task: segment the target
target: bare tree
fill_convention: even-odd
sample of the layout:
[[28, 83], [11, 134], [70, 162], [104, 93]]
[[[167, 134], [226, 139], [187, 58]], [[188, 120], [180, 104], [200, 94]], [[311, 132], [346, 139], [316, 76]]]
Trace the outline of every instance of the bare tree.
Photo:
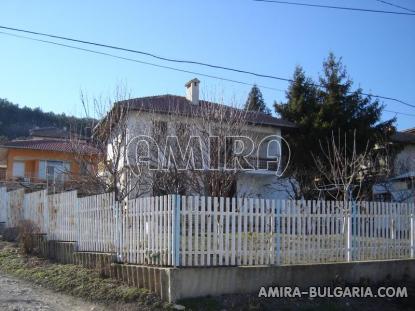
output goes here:
[[244, 158], [243, 151], [237, 153], [238, 145], [244, 142], [239, 141], [242, 137], [249, 138], [245, 140], [246, 143], [256, 140], [256, 133], [248, 126], [247, 117], [247, 111], [219, 104], [215, 104], [208, 102], [200, 108], [199, 116], [193, 120], [193, 125], [200, 136], [205, 151], [199, 155], [205, 157], [197, 162], [204, 164], [206, 170], [192, 170], [192, 180], [195, 180], [194, 188], [200, 193], [204, 193], [211, 196], [234, 196], [236, 191], [238, 177], [244, 168], [248, 168], [251, 163]]
[[235, 195], [237, 178], [243, 165], [247, 165], [241, 155], [235, 152], [237, 142], [231, 136], [244, 136], [253, 139], [255, 134], [247, 129], [248, 124], [245, 111], [237, 108], [206, 101], [202, 101], [200, 105], [189, 104], [185, 109], [173, 102], [169, 103], [171, 112], [162, 120], [157, 120], [156, 116], [152, 116], [153, 124], [152, 136], [159, 146], [158, 155], [153, 155], [151, 159], [159, 161], [153, 165], [161, 165], [161, 169], [154, 172], [154, 180], [153, 187], [156, 193], [171, 193], [190, 194], [195, 193], [213, 196], [231, 196]]
[[146, 172], [137, 170], [129, 165], [128, 158], [128, 153], [130, 117], [130, 97], [125, 88], [121, 87], [117, 87], [114, 97], [109, 97], [105, 99], [99, 98], [95, 98], [91, 101], [81, 92], [81, 101], [88, 118], [92, 106], [94, 116], [98, 118], [99, 122], [95, 124], [91, 124], [92, 130], [92, 136], [87, 144], [81, 136], [72, 137], [71, 142], [76, 161], [80, 169], [80, 173], [75, 176], [71, 176], [71, 182], [85, 194], [90, 194], [106, 192], [114, 192], [116, 200], [121, 201], [128, 197], [133, 193], [139, 192], [141, 187], [147, 187], [146, 183], [150, 180]]
[[353, 142], [349, 144], [347, 134], [341, 135], [340, 130], [336, 136], [332, 133], [331, 138], [327, 140], [324, 145], [320, 140], [321, 153], [320, 157], [313, 154], [314, 161], [320, 175], [315, 181], [316, 188], [321, 194], [326, 195], [336, 200], [342, 200], [346, 202], [355, 199], [359, 198], [368, 160], [368, 143], [366, 143], [366, 147], [363, 152], [357, 154], [356, 141], [356, 132], [353, 133]]

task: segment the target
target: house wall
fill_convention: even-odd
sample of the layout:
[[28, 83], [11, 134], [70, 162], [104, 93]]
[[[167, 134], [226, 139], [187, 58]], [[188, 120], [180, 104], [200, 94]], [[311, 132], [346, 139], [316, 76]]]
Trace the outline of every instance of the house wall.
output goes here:
[[0, 181], [5, 179], [6, 178], [7, 164], [7, 149], [5, 148], [0, 147]]
[[[241, 174], [237, 183], [237, 191], [238, 195], [263, 198], [281, 199], [288, 198], [291, 189], [289, 183], [279, 178], [275, 172], [268, 171], [262, 172], [253, 172]], [[175, 116], [153, 113], [132, 111], [127, 119], [128, 137], [129, 140], [139, 135], [145, 135], [152, 136], [153, 121], [163, 121], [167, 122], [167, 135], [175, 135], [175, 128], [171, 123], [184, 123], [188, 122], [186, 117]], [[282, 151], [287, 152], [286, 146], [281, 145], [281, 129], [269, 126], [260, 126], [248, 125], [244, 130], [248, 132], [251, 136], [255, 138], [257, 144], [264, 138], [271, 135], [276, 135], [276, 142], [269, 145], [268, 149], [264, 143], [257, 154], [252, 154], [252, 157], [268, 158], [272, 156], [280, 156]], [[108, 147], [108, 154], [111, 158], [112, 148], [111, 143]], [[135, 155], [129, 155], [131, 158], [135, 158]], [[279, 174], [284, 168], [280, 167]]]
[[7, 164], [7, 148], [4, 148], [0, 147], [0, 167], [5, 167]]
[[[171, 123], [186, 123], [187, 118], [178, 116], [168, 116], [162, 114], [132, 111], [127, 121], [129, 123], [127, 124], [129, 140], [139, 135], [145, 135], [152, 136], [153, 121], [162, 121], [167, 122], [167, 135], [175, 135], [175, 127]], [[258, 156], [262, 158], [266, 158], [273, 155], [280, 155], [281, 146], [282, 148], [286, 147], [281, 145], [281, 129], [269, 126], [259, 126], [249, 125], [244, 130], [252, 136], [257, 144], [264, 138], [271, 135], [277, 135], [275, 139], [278, 143], [271, 143], [267, 151], [266, 144], [262, 144], [262, 148], [260, 148]], [[111, 145], [109, 145], [109, 157], [111, 154]], [[257, 156], [257, 154], [253, 154], [252, 156]]]
[[394, 162], [394, 178], [392, 178], [386, 182], [377, 184], [373, 187], [374, 199], [377, 200], [381, 199], [386, 200], [391, 200], [397, 202], [404, 202], [411, 203], [415, 201], [415, 193], [414, 189], [410, 187], [408, 189], [408, 184], [410, 184], [411, 174], [415, 173], [415, 144], [406, 144], [403, 148], [395, 157]]
[[411, 171], [415, 171], [415, 144], [410, 144], [412, 145], [406, 145], [403, 149], [403, 150], [398, 153], [395, 159], [395, 164], [394, 162], [395, 169], [395, 173], [396, 175], [400, 175]]
[[291, 198], [293, 193], [291, 185], [287, 179], [277, 177], [274, 172], [266, 172], [262, 173], [256, 172], [247, 172], [242, 174], [238, 177], [237, 186], [237, 197], [246, 197], [266, 199], [287, 199]]
[[8, 151], [7, 161], [7, 165], [6, 178], [13, 178], [13, 161], [21, 160], [25, 162], [25, 174], [29, 177], [37, 177], [39, 170], [39, 160], [48, 160], [67, 161], [71, 163], [71, 173], [75, 175], [79, 173], [79, 166], [74, 160], [73, 156], [69, 153], [50, 151], [37, 150], [27, 149], [16, 149], [10, 148]]

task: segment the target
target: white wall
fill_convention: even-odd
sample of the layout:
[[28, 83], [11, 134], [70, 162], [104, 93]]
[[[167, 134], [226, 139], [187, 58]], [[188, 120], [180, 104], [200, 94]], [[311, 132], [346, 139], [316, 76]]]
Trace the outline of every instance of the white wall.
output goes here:
[[[237, 185], [238, 195], [245, 196], [267, 198], [287, 198], [288, 194], [286, 188], [290, 189], [288, 184], [281, 182], [274, 172], [254, 173], [243, 173], [240, 178]], [[128, 132], [129, 140], [139, 135], [152, 135], [153, 120], [175, 122], [185, 121], [185, 118], [168, 116], [161, 114], [151, 113], [136, 111], [132, 111], [128, 118]], [[255, 132], [254, 136], [260, 140], [265, 137], [271, 135], [276, 135], [278, 143], [271, 143], [268, 152], [265, 146], [259, 151], [259, 156], [263, 158], [273, 155], [279, 155], [281, 148], [281, 129], [268, 126], [248, 126], [246, 130]], [[174, 134], [173, 128], [168, 122], [168, 135]], [[111, 146], [109, 146], [109, 156], [111, 153]], [[283, 150], [286, 151], [286, 146], [282, 146]], [[251, 156], [255, 158], [256, 154]]]
[[395, 165], [395, 173], [396, 175], [400, 175], [406, 173], [406, 172], [415, 171], [415, 145], [406, 145], [402, 151], [397, 154], [394, 165]]
[[289, 199], [292, 192], [290, 183], [285, 179], [277, 177], [276, 175], [269, 172], [265, 173], [246, 172], [241, 174], [238, 179], [237, 186], [237, 197], [251, 197], [267, 199]]

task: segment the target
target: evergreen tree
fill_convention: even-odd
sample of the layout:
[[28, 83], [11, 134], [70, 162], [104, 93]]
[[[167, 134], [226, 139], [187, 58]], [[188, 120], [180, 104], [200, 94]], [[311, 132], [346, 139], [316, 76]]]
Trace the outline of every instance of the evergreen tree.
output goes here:
[[294, 72], [293, 81], [290, 85], [286, 94], [287, 101], [283, 103], [274, 103], [275, 110], [281, 117], [297, 124], [298, 129], [287, 135], [293, 154], [291, 160], [289, 174], [296, 179], [301, 190], [301, 195], [310, 198], [315, 196], [314, 180], [317, 176], [313, 155], [317, 155], [321, 152], [320, 143], [331, 137], [332, 133], [342, 132], [352, 138], [354, 130], [356, 132], [357, 152], [363, 151], [369, 142], [369, 148], [389, 134], [393, 128], [394, 119], [381, 122], [381, 114], [384, 107], [377, 101], [368, 96], [364, 96], [360, 88], [352, 90], [353, 82], [348, 76], [341, 59], [338, 59], [331, 53], [323, 64], [323, 74], [317, 83], [305, 75], [304, 71], [301, 67], [297, 67]]
[[262, 93], [256, 84], [254, 84], [249, 94], [244, 108], [249, 111], [254, 111], [263, 113], [267, 114], [271, 114], [270, 110], [266, 105], [263, 99]]

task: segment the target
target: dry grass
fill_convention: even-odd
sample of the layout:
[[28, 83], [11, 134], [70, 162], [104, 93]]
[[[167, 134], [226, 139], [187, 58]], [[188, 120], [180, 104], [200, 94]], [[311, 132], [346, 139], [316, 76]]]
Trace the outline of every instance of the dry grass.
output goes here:
[[18, 235], [17, 240], [18, 238], [19, 247], [22, 253], [27, 255], [33, 253], [34, 251], [33, 235], [39, 233], [40, 231], [39, 229], [32, 221], [28, 220], [24, 220], [19, 222], [18, 229]]
[[152, 294], [145, 290], [127, 286], [119, 281], [108, 278], [104, 278], [96, 271], [75, 265], [65, 265], [52, 263], [47, 260], [21, 254], [21, 250], [11, 243], [0, 242], [0, 271], [13, 275], [19, 278], [25, 279], [56, 291], [61, 292], [85, 299], [85, 300], [102, 303], [121, 304], [129, 303], [136, 310], [165, 310], [170, 308], [170, 305], [161, 301], [156, 295]]

